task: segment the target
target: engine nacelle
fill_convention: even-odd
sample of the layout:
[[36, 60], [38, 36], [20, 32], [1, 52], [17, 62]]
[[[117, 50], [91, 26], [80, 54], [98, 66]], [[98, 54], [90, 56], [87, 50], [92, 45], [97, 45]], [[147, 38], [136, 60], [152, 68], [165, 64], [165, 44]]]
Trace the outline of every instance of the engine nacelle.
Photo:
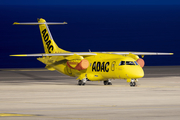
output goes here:
[[135, 61], [143, 68], [145, 64], [145, 61], [142, 59], [140, 58]]
[[73, 69], [80, 70], [78, 71], [86, 69], [89, 67], [89, 61], [85, 59], [81, 59], [83, 60], [73, 60], [67, 61], [68, 68], [69, 67]]

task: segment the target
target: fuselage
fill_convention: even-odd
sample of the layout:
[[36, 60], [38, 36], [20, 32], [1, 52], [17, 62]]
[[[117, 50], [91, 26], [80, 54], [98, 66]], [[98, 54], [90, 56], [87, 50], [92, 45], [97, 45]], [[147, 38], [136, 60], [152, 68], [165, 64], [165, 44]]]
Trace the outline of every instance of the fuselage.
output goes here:
[[[44, 64], [50, 65], [56, 70], [64, 74], [75, 77], [79, 77], [79, 76], [84, 74], [85, 77], [92, 81], [98, 81], [110, 79], [136, 79], [141, 78], [144, 76], [144, 72], [143, 70], [137, 63], [133, 58], [127, 56], [110, 54], [102, 53], [95, 53], [98, 55], [92, 56], [88, 56], [83, 58], [89, 61], [89, 66], [87, 69], [83, 70], [78, 70], [70, 68], [67, 64], [67, 60], [65, 60], [60, 57], [56, 57], [56, 59], [52, 57], [47, 58], [45, 59], [50, 59]], [[48, 61], [53, 62], [54, 59], [56, 62], [50, 64]], [[51, 58], [52, 60], [52, 61], [50, 60]]]

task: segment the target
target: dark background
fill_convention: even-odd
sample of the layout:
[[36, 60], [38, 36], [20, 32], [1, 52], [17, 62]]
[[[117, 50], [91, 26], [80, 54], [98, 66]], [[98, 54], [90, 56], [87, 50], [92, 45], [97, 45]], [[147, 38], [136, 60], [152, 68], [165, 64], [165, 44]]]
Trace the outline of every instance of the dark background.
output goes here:
[[89, 5], [84, 5], [0, 5], [0, 24], [1, 22], [0, 31], [0, 68], [35, 68], [44, 67], [44, 64], [36, 60], [36, 57], [10, 57], [11, 54], [20, 54], [43, 53], [44, 51], [38, 26], [12, 26], [13, 22], [37, 22], [37, 18], [44, 18], [48, 22], [68, 22], [68, 25], [61, 25], [49, 26], [49, 28], [55, 41], [60, 48], [74, 52], [88, 52], [90, 48], [92, 52], [101, 51], [126, 51], [149, 52], [173, 52], [174, 56], [145, 56], [144, 60], [145, 60], [147, 66], [180, 65], [180, 32], [180, 5], [104, 5]]

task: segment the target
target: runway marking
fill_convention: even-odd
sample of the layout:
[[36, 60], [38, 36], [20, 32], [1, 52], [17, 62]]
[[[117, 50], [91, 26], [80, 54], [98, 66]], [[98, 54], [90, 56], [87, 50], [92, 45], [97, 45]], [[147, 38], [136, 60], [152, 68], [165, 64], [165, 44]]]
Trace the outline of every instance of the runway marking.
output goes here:
[[36, 116], [38, 115], [25, 114], [21, 114], [9, 113], [0, 113], [0, 117], [8, 117], [12, 116], [10, 117], [14, 116], [12, 117], [17, 116]]

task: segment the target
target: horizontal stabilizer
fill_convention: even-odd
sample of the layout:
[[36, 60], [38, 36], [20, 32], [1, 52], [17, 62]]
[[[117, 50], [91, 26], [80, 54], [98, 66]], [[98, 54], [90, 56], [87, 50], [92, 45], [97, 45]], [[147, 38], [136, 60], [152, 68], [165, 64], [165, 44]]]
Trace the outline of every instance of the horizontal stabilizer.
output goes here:
[[52, 25], [63, 25], [68, 23], [66, 22], [57, 22], [59, 23], [51, 22], [40, 23], [36, 22], [24, 23], [22, 23], [14, 22], [13, 25], [39, 25], [43, 24]]

